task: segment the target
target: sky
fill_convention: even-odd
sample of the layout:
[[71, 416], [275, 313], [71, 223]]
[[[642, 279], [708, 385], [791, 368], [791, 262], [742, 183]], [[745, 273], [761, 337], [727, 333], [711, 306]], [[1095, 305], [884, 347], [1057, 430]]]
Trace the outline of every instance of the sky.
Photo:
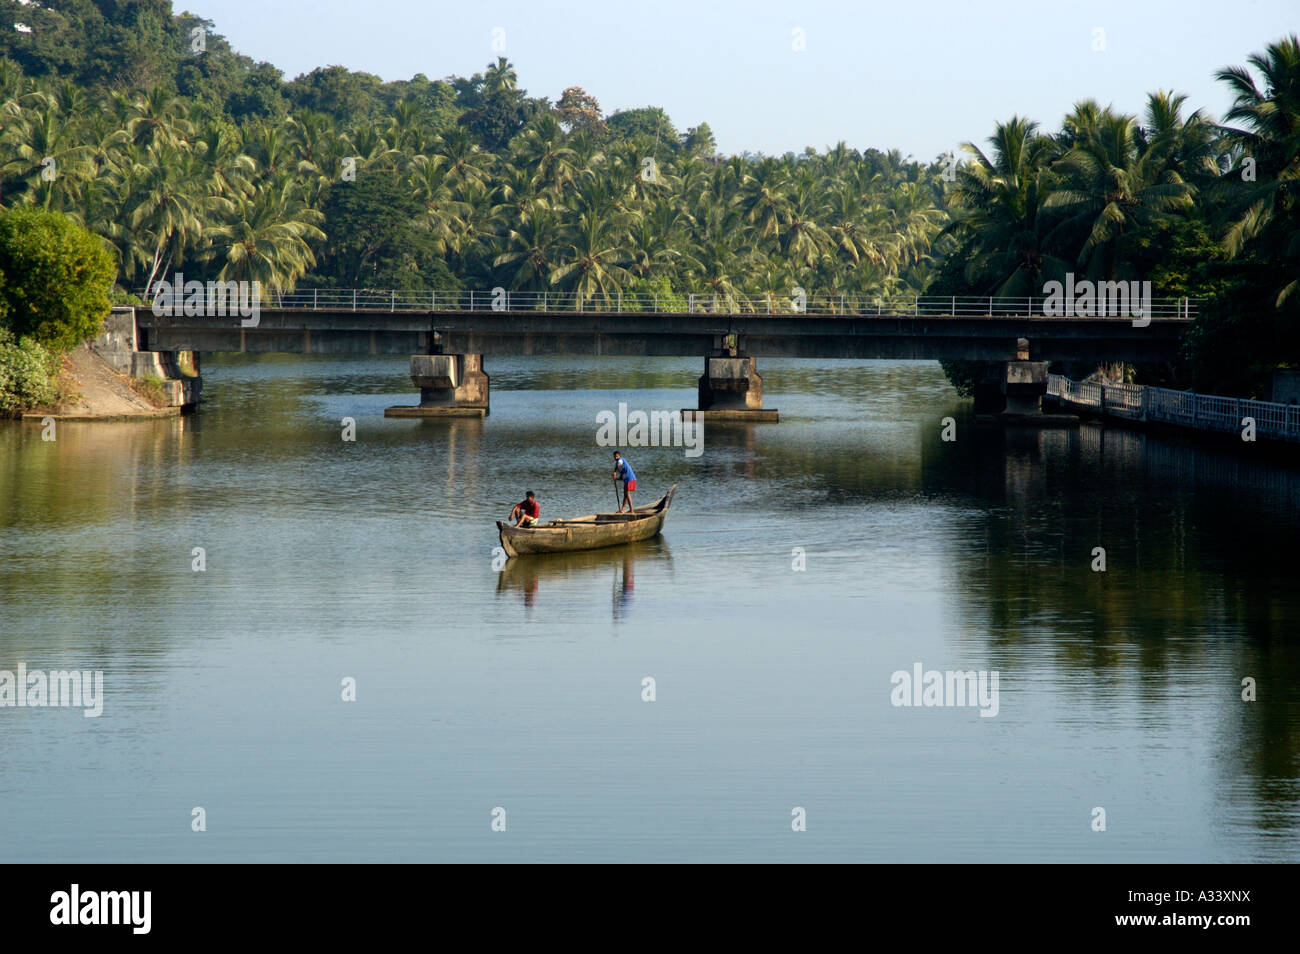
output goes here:
[[1021, 114], [1054, 131], [1075, 102], [1089, 97], [1139, 115], [1148, 92], [1167, 88], [1189, 94], [1188, 105], [1221, 118], [1231, 99], [1212, 75], [1300, 28], [1300, 0], [1144, 0], [1076, 2], [1072, 0], [865, 0], [845, 2], [629, 0], [620, 3], [370, 0], [186, 0], [175, 5], [210, 20], [240, 53], [275, 64], [288, 79], [319, 66], [340, 65], [395, 81], [423, 73], [431, 79], [480, 72], [500, 54], [511, 60], [527, 93], [556, 101], [567, 86], [580, 86], [598, 99], [605, 112], [651, 105], [664, 107], [679, 131], [707, 121], [722, 153], [822, 150], [842, 140], [854, 148], [895, 149], [925, 162], [970, 140], [983, 145], [997, 121]]

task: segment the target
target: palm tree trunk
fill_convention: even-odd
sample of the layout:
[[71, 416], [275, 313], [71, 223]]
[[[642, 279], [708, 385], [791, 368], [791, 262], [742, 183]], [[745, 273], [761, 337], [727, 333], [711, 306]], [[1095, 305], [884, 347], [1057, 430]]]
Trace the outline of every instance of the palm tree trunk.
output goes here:
[[[145, 300], [148, 300], [151, 291], [154, 283], [155, 276], [159, 274], [163, 251], [165, 247], [165, 241], [156, 248], [151, 269], [148, 275], [145, 290]], [[165, 262], [170, 263], [170, 255]], [[165, 274], [165, 268], [160, 270]]]

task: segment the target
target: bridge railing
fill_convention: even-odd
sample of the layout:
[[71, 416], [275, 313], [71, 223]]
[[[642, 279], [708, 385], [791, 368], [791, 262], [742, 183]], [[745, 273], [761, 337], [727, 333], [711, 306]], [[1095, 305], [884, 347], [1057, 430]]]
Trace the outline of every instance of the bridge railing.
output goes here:
[[1049, 375], [1047, 393], [1063, 403], [1109, 415], [1142, 421], [1155, 421], [1200, 429], [1240, 434], [1244, 426], [1243, 419], [1253, 418], [1257, 436], [1300, 442], [1300, 405], [1201, 394], [1155, 387], [1105, 382], [1076, 382], [1058, 375]]
[[[758, 295], [716, 294], [711, 291], [662, 295], [614, 292], [593, 296], [561, 291], [463, 290], [415, 290], [320, 288], [281, 294], [267, 293], [261, 306], [300, 310], [420, 312], [439, 311], [519, 311], [680, 314], [878, 315], [882, 316], [1027, 318], [1048, 316], [1045, 297], [951, 296], [917, 296], [886, 298], [822, 294], [794, 297], [772, 293]], [[1084, 317], [1102, 317], [1128, 321], [1135, 316], [1158, 319], [1191, 319], [1197, 315], [1197, 301], [1186, 298], [1151, 298], [1148, 316], [1110, 313]]]

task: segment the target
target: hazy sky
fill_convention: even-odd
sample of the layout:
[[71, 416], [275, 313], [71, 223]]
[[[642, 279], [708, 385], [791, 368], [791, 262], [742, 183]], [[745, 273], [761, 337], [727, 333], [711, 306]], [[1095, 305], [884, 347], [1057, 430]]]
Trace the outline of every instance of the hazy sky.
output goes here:
[[892, 0], [888, 2], [721, 2], [668, 0], [595, 3], [385, 0], [178, 0], [176, 5], [212, 20], [238, 51], [281, 67], [288, 79], [319, 66], [338, 64], [391, 79], [473, 74], [495, 59], [494, 37], [517, 68], [521, 87], [557, 101], [563, 89], [576, 84], [596, 96], [605, 111], [648, 105], [664, 106], [680, 131], [707, 120], [722, 152], [822, 149], [842, 139], [855, 148], [895, 148], [926, 161], [966, 140], [984, 141], [996, 120], [1024, 114], [1053, 129], [1076, 100], [1091, 97], [1129, 112], [1139, 112], [1147, 91], [1171, 88], [1189, 94], [1189, 104], [1221, 117], [1230, 101], [1212, 73], [1226, 65], [1244, 65], [1247, 56], [1300, 27], [1300, 0], [1143, 0], [1076, 2], [1072, 0]]

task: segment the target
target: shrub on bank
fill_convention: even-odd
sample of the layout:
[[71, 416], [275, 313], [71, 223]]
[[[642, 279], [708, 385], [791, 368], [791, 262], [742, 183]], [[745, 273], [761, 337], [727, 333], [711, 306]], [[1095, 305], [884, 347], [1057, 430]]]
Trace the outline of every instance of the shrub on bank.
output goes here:
[[31, 338], [15, 339], [11, 332], [0, 326], [0, 414], [11, 415], [37, 406], [53, 404], [57, 396], [56, 385], [60, 356]]
[[17, 339], [30, 338], [54, 351], [65, 352], [98, 333], [111, 309], [109, 294], [117, 274], [113, 257], [99, 238], [59, 213], [33, 207], [18, 207], [0, 211], [0, 327], [7, 327]]

